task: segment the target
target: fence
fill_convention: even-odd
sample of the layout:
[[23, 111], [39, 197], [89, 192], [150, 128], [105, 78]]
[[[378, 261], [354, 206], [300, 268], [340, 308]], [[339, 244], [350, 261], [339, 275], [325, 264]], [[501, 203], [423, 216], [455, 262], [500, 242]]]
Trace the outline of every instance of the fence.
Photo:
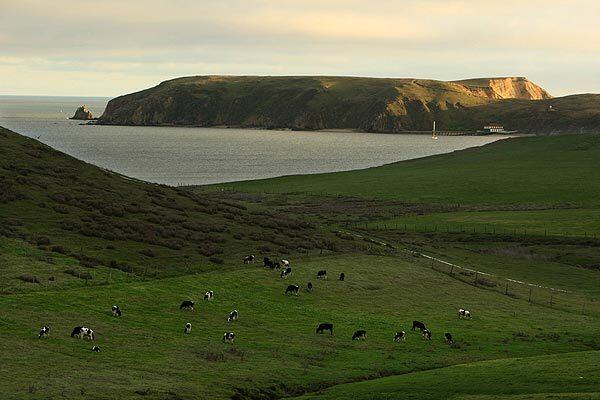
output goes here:
[[530, 303], [596, 317], [600, 316], [600, 301], [596, 299], [590, 299], [575, 293], [561, 289], [499, 276], [489, 273], [472, 269], [442, 260], [416, 251], [405, 249], [403, 253], [421, 265], [450, 276], [468, 284], [485, 289], [492, 290], [513, 298], [525, 300]]
[[508, 227], [490, 224], [479, 224], [475, 225], [461, 224], [422, 224], [424, 225], [393, 222], [361, 222], [345, 224], [347, 228], [362, 229], [377, 231], [395, 230], [408, 233], [412, 232], [419, 233], [451, 233], [480, 234], [522, 237], [571, 237], [575, 238], [600, 239], [600, 233], [594, 232], [547, 228]]

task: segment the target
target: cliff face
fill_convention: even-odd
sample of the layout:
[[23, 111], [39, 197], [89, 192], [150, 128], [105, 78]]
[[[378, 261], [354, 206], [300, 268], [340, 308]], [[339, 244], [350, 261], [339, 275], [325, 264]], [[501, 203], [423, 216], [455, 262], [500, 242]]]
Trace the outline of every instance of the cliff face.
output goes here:
[[[489, 78], [450, 82], [414, 79], [392, 79], [337, 77], [262, 77], [201, 76], [174, 79], [147, 90], [115, 98], [109, 102], [99, 124], [138, 125], [228, 126], [313, 130], [333, 128], [345, 128], [379, 132], [397, 132], [411, 130], [430, 130], [433, 120], [437, 121], [439, 129], [475, 130], [490, 122], [503, 122], [497, 118], [507, 98], [523, 102], [512, 106], [511, 110], [536, 102], [530, 100], [548, 100], [552, 97], [543, 89], [524, 78]], [[505, 123], [506, 129], [514, 129], [509, 123]], [[477, 109], [481, 116], [468, 110]], [[485, 112], [490, 106], [494, 113]]]

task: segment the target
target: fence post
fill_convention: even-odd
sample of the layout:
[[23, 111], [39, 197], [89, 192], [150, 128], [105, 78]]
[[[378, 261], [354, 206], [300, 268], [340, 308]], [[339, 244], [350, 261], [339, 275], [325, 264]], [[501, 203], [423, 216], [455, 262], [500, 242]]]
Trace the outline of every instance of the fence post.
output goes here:
[[475, 276], [474, 284], [477, 285], [478, 279], [478, 271], [477, 273], [476, 271]]
[[531, 302], [532, 292], [532, 288], [530, 287], [529, 293], [529, 297], [528, 302], [532, 303]]
[[507, 281], [505, 291], [505, 295], [509, 295], [508, 294], [509, 283]]
[[451, 265], [450, 275], [451, 274], [452, 276], [453, 272], [454, 265]]

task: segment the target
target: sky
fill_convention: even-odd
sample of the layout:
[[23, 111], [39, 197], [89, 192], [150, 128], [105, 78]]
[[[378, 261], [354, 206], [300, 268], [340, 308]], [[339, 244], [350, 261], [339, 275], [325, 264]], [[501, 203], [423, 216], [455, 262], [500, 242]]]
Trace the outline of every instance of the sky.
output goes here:
[[95, 0], [85, 2], [66, 0], [0, 0], [0, 95], [48, 95], [115, 96], [144, 89], [171, 78], [193, 75], [326, 75], [427, 78], [444, 80], [500, 76], [525, 76], [557, 96], [578, 93], [600, 93], [600, 0], [473, 0], [469, 1], [435, 0], [406, 1], [402, 0], [215, 0]]

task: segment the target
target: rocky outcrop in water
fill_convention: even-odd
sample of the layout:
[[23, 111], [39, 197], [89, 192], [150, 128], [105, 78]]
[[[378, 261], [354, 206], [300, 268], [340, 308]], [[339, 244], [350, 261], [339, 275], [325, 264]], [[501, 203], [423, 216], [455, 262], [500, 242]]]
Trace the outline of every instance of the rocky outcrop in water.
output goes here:
[[90, 110], [88, 109], [86, 105], [83, 105], [77, 109], [75, 113], [70, 119], [75, 120], [92, 120], [94, 119], [92, 114]]

